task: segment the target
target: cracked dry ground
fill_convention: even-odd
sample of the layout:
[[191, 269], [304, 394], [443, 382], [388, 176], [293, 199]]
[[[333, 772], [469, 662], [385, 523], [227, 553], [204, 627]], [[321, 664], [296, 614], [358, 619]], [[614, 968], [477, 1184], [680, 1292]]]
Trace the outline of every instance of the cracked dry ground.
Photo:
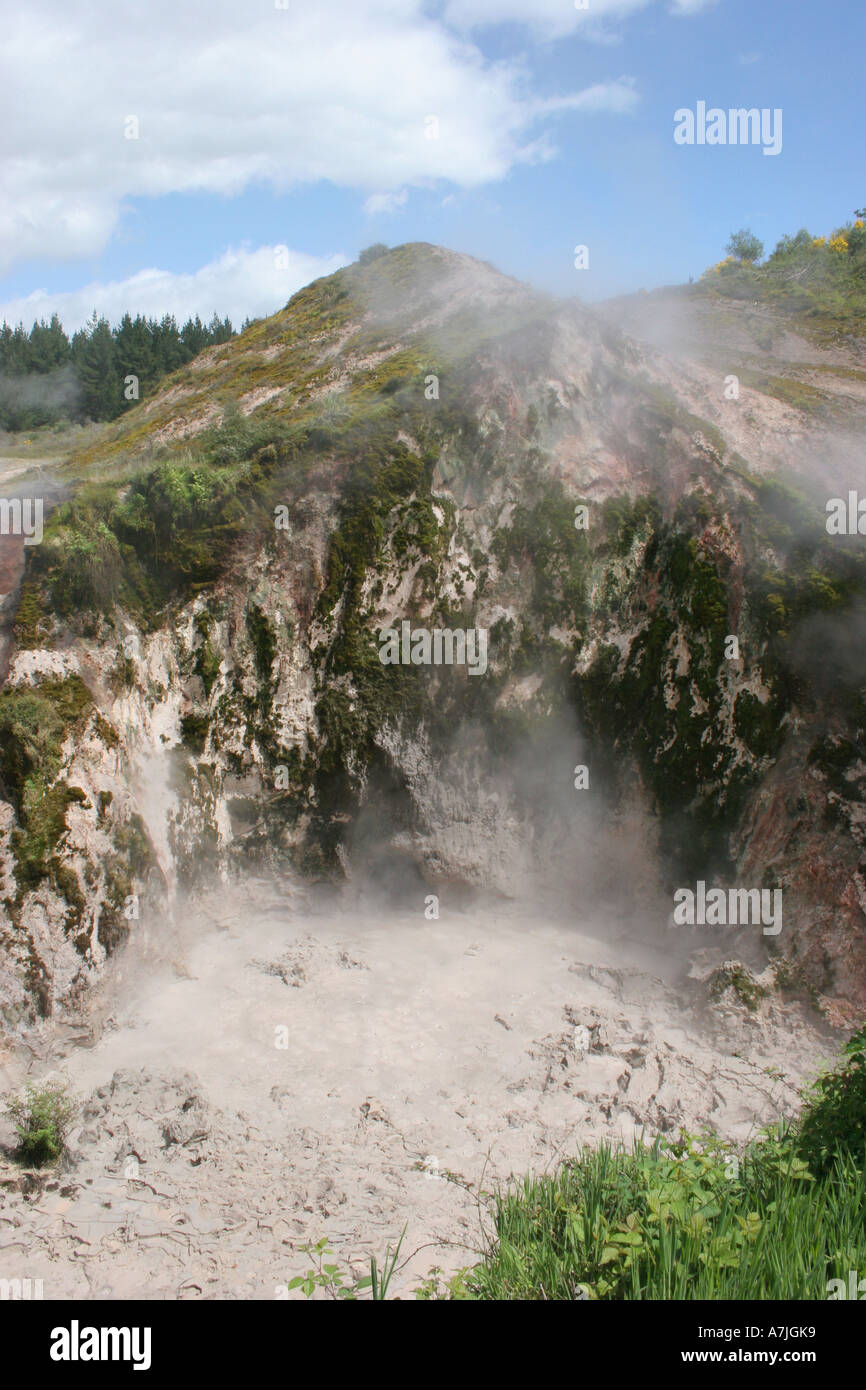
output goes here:
[[772, 994], [751, 1014], [728, 993], [711, 1005], [707, 988], [710, 952], [669, 940], [654, 948], [596, 921], [597, 939], [577, 926], [510, 905], [497, 912], [456, 911], [431, 922], [418, 913], [315, 910], [249, 884], [235, 896], [227, 889], [184, 914], [183, 925], [148, 931], [114, 963], [91, 1000], [88, 1027], [46, 1030], [30, 1047], [0, 1058], [3, 1088], [51, 1074], [67, 1076], [82, 1105], [60, 1170], [25, 1172], [9, 1163], [0, 1167], [0, 1269], [5, 1277], [43, 1278], [45, 1298], [270, 1298], [311, 1263], [299, 1246], [323, 1238], [359, 1274], [406, 1230], [403, 1263], [392, 1289], [406, 1298], [434, 1265], [450, 1272], [475, 1260], [489, 1226], [486, 1193], [510, 1176], [549, 1168], [581, 1144], [709, 1126], [738, 1143], [796, 1105], [798, 1087], [834, 1049], [834, 1038], [800, 1006]]

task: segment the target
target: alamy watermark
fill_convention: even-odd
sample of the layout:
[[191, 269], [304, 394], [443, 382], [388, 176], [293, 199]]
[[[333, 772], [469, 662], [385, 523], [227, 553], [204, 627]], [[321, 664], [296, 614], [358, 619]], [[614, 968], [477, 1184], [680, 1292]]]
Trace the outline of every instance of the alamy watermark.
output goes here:
[[712, 888], [708, 890], [705, 881], [697, 881], [696, 890], [681, 888], [675, 890], [673, 920], [675, 925], [705, 925], [709, 926], [762, 925], [764, 935], [777, 936], [782, 928], [782, 889], [730, 889]]
[[762, 145], [764, 156], [776, 156], [782, 151], [782, 109], [732, 108], [728, 110], [720, 108], [707, 108], [706, 101], [698, 101], [694, 112], [689, 108], [678, 109], [674, 116], [674, 141], [680, 145]]
[[829, 499], [826, 504], [827, 518], [824, 526], [829, 535], [866, 535], [866, 498], [860, 499], [856, 491], [850, 490], [846, 499], [839, 497]]
[[24, 536], [24, 545], [33, 545], [41, 543], [43, 536], [43, 499], [19, 498], [0, 498], [0, 535]]
[[94, 1361], [131, 1362], [134, 1371], [150, 1369], [152, 1331], [151, 1327], [81, 1326], [77, 1319], [73, 1319], [70, 1326], [57, 1326], [52, 1330], [49, 1354], [52, 1361]]
[[849, 1270], [847, 1289], [844, 1280], [838, 1278], [829, 1280], [826, 1285], [828, 1301], [850, 1300], [866, 1301], [866, 1279], [859, 1279], [857, 1271]]
[[0, 1279], [0, 1301], [35, 1301], [44, 1299], [44, 1282], [42, 1278], [26, 1278]]
[[487, 669], [488, 630], [483, 628], [463, 629], [438, 629], [412, 628], [411, 622], [403, 620], [399, 634], [395, 628], [383, 628], [379, 635], [379, 658], [383, 665], [395, 664], [410, 665], [467, 665], [469, 675], [483, 675]]

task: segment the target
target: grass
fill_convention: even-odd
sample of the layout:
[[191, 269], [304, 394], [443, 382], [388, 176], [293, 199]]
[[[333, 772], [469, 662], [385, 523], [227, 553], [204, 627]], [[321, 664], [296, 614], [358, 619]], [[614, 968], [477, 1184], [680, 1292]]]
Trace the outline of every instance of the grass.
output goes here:
[[798, 1121], [784, 1122], [748, 1146], [742, 1156], [712, 1135], [637, 1143], [631, 1152], [606, 1146], [584, 1151], [551, 1175], [531, 1177], [496, 1194], [493, 1204], [493, 1238], [481, 1263], [452, 1280], [451, 1297], [491, 1300], [826, 1300], [829, 1282], [866, 1267], [866, 1027], [848, 1042], [842, 1062], [814, 1083]]
[[827, 414], [830, 402], [827, 393], [810, 384], [791, 377], [783, 377], [741, 368], [739, 374], [741, 384], [757, 390], [809, 415], [822, 416]]
[[70, 453], [90, 448], [101, 439], [103, 426], [93, 423], [83, 424], [66, 421], [60, 421], [54, 424], [41, 426], [33, 429], [10, 432], [0, 430], [0, 457], [22, 461], [50, 459], [64, 460]]
[[718, 1300], [826, 1298], [827, 1281], [866, 1264], [866, 1235], [861, 1218], [866, 1194], [866, 1175], [850, 1158], [839, 1158], [822, 1182], [817, 1180], [784, 1132], [752, 1145], [742, 1160], [715, 1141], [684, 1139], [677, 1143], [638, 1144], [630, 1154], [606, 1147], [581, 1154], [552, 1176], [526, 1179], [519, 1188], [498, 1195], [495, 1214], [495, 1241], [489, 1255], [465, 1280], [467, 1296], [480, 1299], [513, 1299]]

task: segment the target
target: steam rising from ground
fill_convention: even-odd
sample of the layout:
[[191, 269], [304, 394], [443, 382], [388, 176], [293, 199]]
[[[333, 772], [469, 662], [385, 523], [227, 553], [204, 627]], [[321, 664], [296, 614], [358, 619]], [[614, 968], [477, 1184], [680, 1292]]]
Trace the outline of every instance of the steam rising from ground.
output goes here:
[[[450, 1271], [475, 1260], [491, 1227], [484, 1192], [513, 1174], [547, 1169], [583, 1144], [711, 1124], [723, 1135], [742, 1141], [795, 1102], [795, 1085], [828, 1047], [793, 1005], [771, 1004], [756, 1018], [735, 1007], [709, 1010], [701, 983], [637, 937], [612, 939], [620, 927], [600, 913], [555, 918], [531, 905], [444, 901], [439, 921], [426, 920], [422, 912], [359, 904], [358, 895], [304, 895], [291, 882], [246, 880], [216, 889], [169, 920], [147, 920], [91, 997], [91, 1040], [44, 1037], [34, 1073], [54, 1066], [86, 1098], [63, 1181], [33, 1203], [12, 1191], [0, 1232], [0, 1262], [7, 1277], [44, 1277], [46, 1297], [271, 1298], [310, 1262], [298, 1246], [324, 1237], [359, 1272], [408, 1228], [396, 1291], [405, 1296], [435, 1264]], [[23, 1078], [21, 1058], [1, 1065], [4, 1088]]]
[[72, 366], [66, 365], [44, 373], [32, 373], [25, 375], [12, 375], [0, 372], [0, 415], [6, 417], [9, 412], [25, 414], [36, 409], [46, 412], [49, 416], [64, 417], [73, 415], [79, 406], [81, 395], [81, 388]]
[[[345, 888], [315, 891], [290, 878], [239, 876], [222, 863], [223, 881], [160, 912], [150, 905], [86, 1002], [86, 1029], [43, 1028], [26, 1053], [2, 1061], [4, 1088], [55, 1066], [85, 1098], [65, 1190], [14, 1208], [15, 1225], [0, 1228], [0, 1265], [6, 1275], [46, 1276], [46, 1296], [273, 1297], [307, 1262], [298, 1245], [327, 1235], [340, 1256], [361, 1263], [408, 1227], [402, 1290], [436, 1263], [451, 1270], [475, 1258], [487, 1220], [477, 1194], [512, 1175], [547, 1168], [583, 1144], [708, 1126], [739, 1142], [796, 1105], [798, 1087], [833, 1045], [799, 1007], [770, 992], [752, 1013], [729, 991], [711, 1002], [712, 971], [730, 956], [760, 955], [760, 934], [668, 931], [671, 899], [661, 888], [654, 821], [637, 795], [613, 809], [600, 786], [573, 716], [564, 710], [494, 727], [467, 718], [435, 755], [420, 734], [385, 729], [364, 806], [344, 837]], [[382, 323], [436, 297], [425, 331], [446, 336], [450, 312], [487, 313], [497, 301], [519, 321], [513, 285], [483, 268], [467, 280], [465, 268], [372, 303]], [[168, 824], [173, 810], [168, 754], [147, 774], [142, 806], [170, 882]], [[833, 676], [855, 681], [861, 664], [846, 657], [846, 625], [801, 630], [803, 653], [814, 653], [830, 630]], [[578, 764], [590, 767], [590, 789], [573, 785]], [[87, 1240], [88, 1260], [74, 1255]]]

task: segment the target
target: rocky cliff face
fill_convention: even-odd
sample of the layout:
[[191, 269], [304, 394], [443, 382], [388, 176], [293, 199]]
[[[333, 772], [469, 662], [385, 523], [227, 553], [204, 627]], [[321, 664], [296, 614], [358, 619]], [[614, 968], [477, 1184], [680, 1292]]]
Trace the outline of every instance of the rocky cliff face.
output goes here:
[[[802, 411], [756, 389], [727, 401], [723, 364], [682, 361], [636, 342], [577, 305], [546, 302], [476, 261], [416, 244], [318, 282], [236, 341], [205, 353], [70, 465], [73, 498], [54, 513], [25, 570], [9, 671], [0, 695], [0, 863], [2, 879], [0, 1016], [9, 1030], [72, 1004], [92, 973], [149, 912], [168, 910], [175, 892], [254, 862], [280, 863], [309, 878], [367, 874], [382, 887], [428, 895], [468, 882], [499, 894], [620, 895], [655, 920], [675, 887], [711, 883], [784, 890], [783, 930], [770, 940], [779, 982], [808, 992], [841, 1020], [866, 1001], [866, 889], [861, 870], [864, 789], [862, 669], [849, 653], [860, 627], [866, 572], [858, 539], [826, 535], [826, 479], [814, 493], [802, 463], [818, 436]], [[382, 664], [382, 633], [411, 629], [487, 632], [486, 666]]]

